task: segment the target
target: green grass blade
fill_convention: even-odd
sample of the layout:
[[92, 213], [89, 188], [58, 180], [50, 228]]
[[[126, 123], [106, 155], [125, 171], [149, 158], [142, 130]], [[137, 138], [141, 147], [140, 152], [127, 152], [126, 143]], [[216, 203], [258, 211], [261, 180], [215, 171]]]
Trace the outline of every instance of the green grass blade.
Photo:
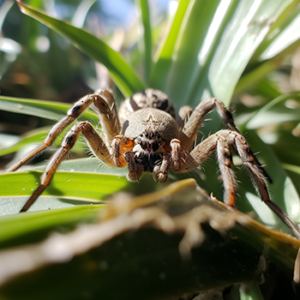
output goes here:
[[76, 27], [82, 28], [84, 25], [85, 20], [89, 11], [92, 6], [96, 1], [97, 0], [82, 0], [78, 6], [74, 15], [72, 19], [72, 25], [74, 25]]
[[[86, 206], [56, 211], [51, 211], [5, 217], [0, 220], [0, 226], [5, 229], [0, 235], [0, 241], [4, 241], [0, 254], [1, 267], [0, 271], [1, 297], [7, 299], [83, 299], [86, 294], [93, 295], [93, 299], [132, 299], [132, 295], [138, 299], [168, 299], [189, 292], [218, 288], [241, 282], [257, 282], [267, 271], [263, 259], [269, 260], [291, 277], [300, 242], [279, 232], [272, 231], [254, 221], [249, 217], [238, 212], [226, 209], [219, 203], [215, 203], [191, 180], [185, 180], [159, 192], [134, 198], [127, 202], [112, 203], [103, 210], [101, 206], [91, 207]], [[185, 256], [182, 251], [183, 242], [190, 242], [189, 256]]]
[[[56, 173], [49, 187], [43, 192], [42, 196], [54, 196], [63, 199], [69, 199], [83, 201], [98, 201], [114, 193], [127, 187], [129, 184], [126, 178], [112, 175], [92, 173], [74, 172], [61, 171]], [[0, 207], [2, 202], [6, 205], [6, 199], [8, 198], [24, 196], [30, 196], [38, 186], [40, 181], [40, 177], [43, 172], [39, 171], [31, 171], [27, 172], [21, 172], [2, 174], [0, 176], [1, 187], [0, 194]], [[47, 202], [40, 204], [45, 209], [51, 208], [51, 202]], [[33, 210], [39, 199], [32, 206]], [[17, 200], [15, 205], [19, 206], [20, 205]], [[1, 207], [0, 212], [5, 213]], [[15, 203], [11, 203], [12, 207]], [[20, 208], [18, 206], [17, 212]]]
[[103, 64], [109, 71], [112, 78], [126, 97], [130, 96], [134, 93], [145, 89], [144, 85], [136, 74], [132, 69], [125, 61], [120, 54], [116, 52], [105, 43], [88, 32], [84, 30], [75, 27], [63, 21], [53, 18], [42, 12], [24, 4], [23, 2], [17, 1], [22, 12], [32, 17], [59, 33], [66, 37], [79, 49], [93, 59]]
[[229, 2], [221, 1], [195, 1], [192, 8], [185, 17], [187, 20], [180, 30], [180, 38], [176, 46], [174, 55], [175, 59], [172, 64], [166, 92], [175, 103], [188, 104], [194, 106], [202, 99], [212, 96], [219, 98], [228, 106], [236, 84], [251, 56], [267, 34], [271, 23], [285, 8], [291, 2], [278, 0], [271, 2], [266, 0], [259, 2], [233, 0]]
[[150, 16], [149, 5], [148, 0], [140, 0], [140, 5], [142, 16], [142, 17], [144, 32], [143, 37], [144, 35], [144, 61], [145, 61], [144, 65], [145, 71], [145, 78], [146, 82], [149, 82], [149, 77], [151, 73], [152, 65], [152, 38], [151, 29]]
[[48, 132], [50, 131], [51, 127], [45, 127], [34, 130], [33, 130], [20, 137], [20, 140], [16, 143], [9, 147], [2, 149], [0, 147], [0, 156], [19, 151], [21, 149], [27, 145], [33, 143], [37, 144], [41, 144], [43, 140], [47, 135]]
[[[299, 109], [289, 109], [284, 106], [284, 102], [290, 99], [300, 99], [300, 92], [298, 91], [285, 94], [281, 95], [277, 97], [268, 103], [252, 115], [250, 119], [243, 125], [248, 129], [253, 129], [268, 125], [277, 124], [284, 122], [296, 120], [300, 120], [299, 113]], [[277, 110], [273, 109], [278, 106]]]
[[256, 55], [259, 55], [259, 60], [267, 60], [272, 58], [277, 55], [289, 46], [300, 38], [300, 7], [296, 7], [293, 11], [289, 16], [285, 22], [278, 28], [277, 28], [276, 32], [271, 35], [268, 35], [259, 48]]
[[176, 41], [177, 41], [179, 31], [182, 25], [186, 12], [191, 1], [189, 0], [180, 0], [179, 4], [175, 15], [170, 29], [165, 41], [159, 49], [157, 55], [157, 61], [155, 62], [151, 76], [150, 85], [151, 87], [165, 91], [165, 87], [167, 80], [168, 75], [171, 65], [172, 61], [172, 57]]
[[[41, 100], [28, 99], [9, 97], [0, 96], [0, 109], [2, 110], [29, 115], [57, 121], [64, 115], [65, 115], [70, 107], [72, 107], [72, 104], [57, 102]], [[96, 114], [90, 111], [86, 111], [82, 116], [89, 119], [95, 119]], [[74, 99], [75, 102], [78, 99]]]
[[99, 205], [84, 205], [61, 209], [23, 214], [19, 214], [11, 215], [0, 218], [0, 225], [1, 229], [0, 234], [0, 243], [1, 247], [7, 242], [18, 237], [19, 242], [24, 242], [23, 236], [27, 234], [33, 235], [37, 232], [44, 230], [49, 234], [49, 231], [57, 229], [57, 226], [64, 226], [65, 230], [69, 227], [73, 230], [73, 223], [77, 224], [81, 222], [87, 223], [88, 222], [95, 222], [97, 213], [106, 205], [103, 204]]

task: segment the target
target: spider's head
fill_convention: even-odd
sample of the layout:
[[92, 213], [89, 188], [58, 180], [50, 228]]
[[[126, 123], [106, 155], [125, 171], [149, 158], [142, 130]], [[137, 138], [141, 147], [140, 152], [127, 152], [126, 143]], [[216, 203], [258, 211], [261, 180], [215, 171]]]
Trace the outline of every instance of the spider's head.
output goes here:
[[161, 164], [162, 158], [161, 154], [165, 152], [163, 147], [164, 141], [159, 133], [151, 131], [146, 131], [141, 134], [135, 140], [136, 144], [133, 150], [135, 152], [136, 162], [139, 164], [141, 164], [146, 172], [153, 172], [154, 165]]
[[135, 160], [137, 164], [142, 165], [145, 172], [153, 172], [153, 168], [158, 164], [162, 162], [162, 155], [171, 150], [169, 144], [172, 139], [179, 137], [179, 131], [178, 126], [174, 118], [169, 113], [155, 108], [145, 108], [136, 111], [130, 115], [124, 123], [121, 134], [130, 140], [134, 141], [135, 145], [132, 150], [135, 154]]

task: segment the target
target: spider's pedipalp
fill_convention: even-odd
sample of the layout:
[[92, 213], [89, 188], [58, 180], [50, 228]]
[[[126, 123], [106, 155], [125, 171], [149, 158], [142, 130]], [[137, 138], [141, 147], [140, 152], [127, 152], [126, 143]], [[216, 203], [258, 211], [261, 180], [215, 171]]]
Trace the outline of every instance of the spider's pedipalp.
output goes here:
[[111, 154], [113, 162], [116, 167], [124, 167], [128, 164], [127, 163], [124, 156], [126, 152], [131, 151], [132, 151], [134, 144], [134, 142], [130, 139], [122, 135], [118, 135], [114, 137], [114, 138], [111, 145]]
[[170, 167], [171, 161], [171, 157], [169, 154], [165, 153], [163, 156], [161, 163], [155, 166], [153, 170], [153, 176], [156, 183], [161, 182], [159, 183], [163, 183], [167, 181], [168, 177], [168, 172]]
[[124, 155], [124, 159], [128, 164], [128, 173], [126, 177], [128, 181], [135, 182], [139, 182], [139, 181], [142, 177], [144, 170], [143, 166], [141, 164], [137, 164], [136, 161], [136, 157], [134, 152], [132, 151], [127, 151]]

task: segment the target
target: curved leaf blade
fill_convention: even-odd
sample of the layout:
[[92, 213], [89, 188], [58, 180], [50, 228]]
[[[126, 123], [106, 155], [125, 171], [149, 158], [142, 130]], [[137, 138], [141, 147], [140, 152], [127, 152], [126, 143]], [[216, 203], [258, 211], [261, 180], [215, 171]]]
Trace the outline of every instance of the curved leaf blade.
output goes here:
[[[97, 202], [110, 195], [127, 187], [130, 183], [125, 178], [106, 174], [92, 173], [77, 172], [57, 171], [49, 187], [43, 192], [42, 196], [53, 196], [64, 199], [78, 200], [82, 201]], [[39, 185], [40, 177], [43, 172], [39, 171], [30, 171], [28, 172], [21, 172], [2, 174], [0, 176], [1, 185], [0, 196], [0, 208], [2, 201], [6, 206], [5, 199], [15, 197], [26, 196], [30, 196]], [[49, 202], [45, 201], [39, 209], [48, 209], [51, 205], [51, 199]], [[38, 200], [32, 205], [31, 210], [35, 210]], [[17, 202], [16, 212], [21, 208]], [[1, 214], [5, 214], [4, 209], [0, 209]], [[27, 199], [23, 199], [23, 205]]]
[[[39, 117], [52, 120], [57, 121], [64, 115], [65, 115], [70, 107], [72, 107], [73, 104], [50, 101], [41, 100], [27, 99], [11, 97], [0, 96], [0, 109], [7, 111]], [[85, 111], [82, 116], [89, 119], [95, 119], [96, 113], [89, 111]]]
[[268, 103], [253, 114], [250, 119], [246, 122], [244, 126], [249, 129], [253, 129], [272, 124], [277, 124], [288, 121], [299, 120], [299, 110], [295, 109], [289, 109], [285, 107], [281, 108], [278, 108], [277, 112], [273, 109], [280, 104], [281, 104], [289, 99], [299, 99], [300, 95], [299, 91], [281, 95], [277, 97]]
[[150, 80], [151, 87], [165, 91], [165, 87], [167, 80], [168, 75], [171, 65], [172, 61], [172, 57], [176, 41], [177, 41], [179, 31], [183, 21], [186, 12], [190, 2], [190, 0], [180, 0], [179, 4], [166, 40], [162, 43], [162, 47], [158, 51], [156, 56], [158, 56], [157, 60], [154, 64]]
[[277, 55], [289, 46], [300, 38], [300, 7], [293, 9], [293, 12], [289, 16], [289, 17], [284, 24], [277, 28], [276, 33], [269, 36], [267, 38], [264, 42], [259, 49], [261, 53], [260, 56], [260, 60], [267, 60], [272, 58]]
[[148, 0], [140, 0], [140, 6], [142, 15], [142, 19], [144, 31], [143, 37], [144, 35], [144, 58], [145, 64], [144, 62], [145, 74], [145, 78], [146, 82], [148, 82], [152, 67], [152, 37], [151, 30], [150, 13]]
[[177, 43], [174, 55], [175, 59], [171, 67], [167, 88], [167, 94], [177, 103], [195, 105], [202, 99], [212, 96], [219, 98], [228, 106], [236, 84], [251, 56], [267, 34], [271, 24], [291, 1], [283, 1], [279, 0], [271, 2], [266, 0], [262, 1], [233, 1], [216, 1], [212, 2], [200, 1], [194, 1], [193, 7], [185, 17], [187, 20], [180, 30], [180, 38]]
[[144, 90], [145, 86], [133, 70], [125, 61], [120, 54], [115, 51], [105, 43], [88, 32], [79, 28], [73, 26], [63, 21], [54, 18], [19, 1], [17, 2], [22, 12], [34, 18], [45, 25], [66, 37], [79, 49], [95, 60], [103, 64], [109, 71], [112, 78], [126, 97], [128, 97], [137, 92]]
[[0, 244], [2, 247], [4, 243], [8, 241], [27, 234], [34, 235], [35, 232], [43, 230], [47, 230], [47, 234], [50, 230], [54, 230], [58, 226], [64, 226], [65, 230], [74, 223], [77, 224], [85, 221], [85, 223], [90, 222], [95, 222], [97, 214], [106, 205], [100, 204], [96, 205], [84, 205], [61, 209], [59, 210], [50, 210], [32, 213], [11, 215], [0, 218], [0, 225], [1, 229], [0, 234]]

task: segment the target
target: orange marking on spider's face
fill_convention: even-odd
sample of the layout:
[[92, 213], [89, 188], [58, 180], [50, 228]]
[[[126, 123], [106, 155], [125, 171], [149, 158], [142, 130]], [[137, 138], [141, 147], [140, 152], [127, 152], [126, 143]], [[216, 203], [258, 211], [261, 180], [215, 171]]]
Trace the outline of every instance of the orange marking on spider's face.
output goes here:
[[131, 151], [133, 149], [134, 145], [134, 141], [130, 139], [129, 140], [128, 138], [126, 143], [122, 143], [121, 141], [120, 147], [120, 151], [121, 157], [120, 155], [119, 160], [122, 168], [123, 167], [124, 167], [128, 165], [128, 164], [124, 159], [124, 155], [127, 151]]
[[126, 139], [128, 140], [125, 142], [121, 138], [117, 137], [114, 138], [117, 139], [121, 140], [120, 143], [120, 148], [121, 154], [122, 156], [125, 152], [130, 151], [133, 149], [134, 145], [134, 141], [130, 139]]
[[127, 143], [126, 144], [122, 144], [122, 145], [121, 147], [127, 150], [128, 152], [128, 150], [132, 150], [134, 145], [134, 141], [130, 139], [127, 139]]

